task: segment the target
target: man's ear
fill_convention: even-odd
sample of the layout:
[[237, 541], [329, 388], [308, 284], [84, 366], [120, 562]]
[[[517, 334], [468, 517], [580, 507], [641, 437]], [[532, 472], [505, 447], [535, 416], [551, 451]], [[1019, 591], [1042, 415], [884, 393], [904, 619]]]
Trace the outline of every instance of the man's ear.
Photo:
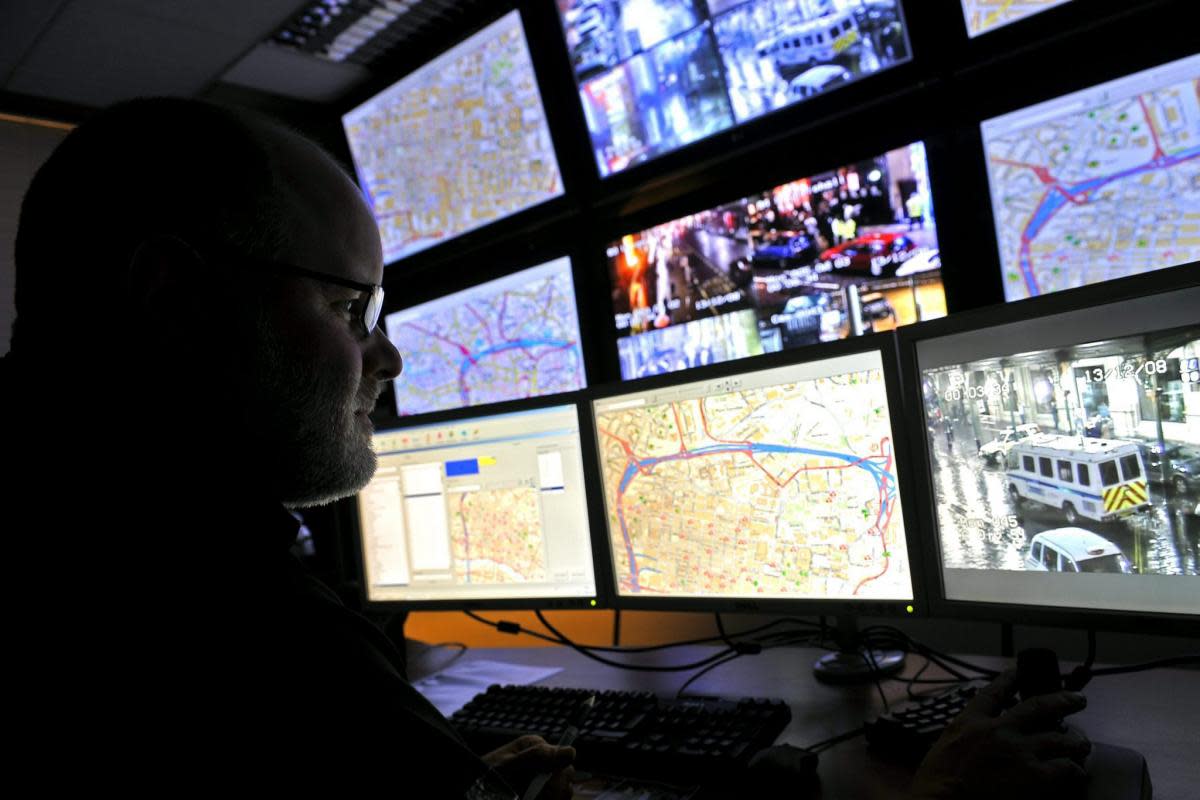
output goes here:
[[170, 235], [157, 235], [141, 242], [132, 253], [126, 273], [125, 290], [129, 307], [148, 321], [158, 323], [184, 315], [197, 293], [197, 276], [201, 275], [205, 267], [202, 257], [186, 241]]

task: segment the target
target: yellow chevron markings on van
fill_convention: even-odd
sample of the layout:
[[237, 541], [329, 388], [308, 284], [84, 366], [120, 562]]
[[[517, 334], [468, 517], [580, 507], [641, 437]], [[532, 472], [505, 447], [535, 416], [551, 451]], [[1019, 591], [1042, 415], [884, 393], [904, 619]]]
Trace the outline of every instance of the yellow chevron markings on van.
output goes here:
[[1146, 483], [1142, 481], [1136, 481], [1126, 484], [1118, 485], [1104, 490], [1104, 508], [1107, 513], [1111, 513], [1140, 505], [1148, 501], [1148, 493]]

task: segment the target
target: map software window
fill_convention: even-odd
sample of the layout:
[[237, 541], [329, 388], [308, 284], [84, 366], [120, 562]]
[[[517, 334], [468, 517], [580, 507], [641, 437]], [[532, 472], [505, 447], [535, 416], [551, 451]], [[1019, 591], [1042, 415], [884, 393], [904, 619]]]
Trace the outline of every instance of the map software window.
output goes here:
[[605, 398], [594, 403], [608, 527], [619, 594], [629, 596], [718, 597], [772, 599], [912, 599], [912, 589], [881, 355], [868, 352]]
[[1014, 300], [1200, 260], [1200, 190], [1200, 55], [1189, 57], [984, 122], [982, 128], [1006, 300]]
[[576, 407], [570, 405], [379, 432], [372, 439], [380, 463], [374, 479], [359, 495], [360, 529], [370, 602], [589, 597], [596, 594]]

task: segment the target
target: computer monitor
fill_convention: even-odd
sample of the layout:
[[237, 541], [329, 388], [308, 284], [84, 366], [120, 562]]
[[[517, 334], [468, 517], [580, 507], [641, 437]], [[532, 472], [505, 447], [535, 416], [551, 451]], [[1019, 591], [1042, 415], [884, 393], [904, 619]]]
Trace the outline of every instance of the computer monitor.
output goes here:
[[1200, 260], [1200, 189], [1200, 100], [1196, 91], [1200, 75], [1199, 54], [985, 121], [982, 132], [1005, 297], [1010, 301]]
[[372, 437], [379, 464], [373, 480], [358, 494], [357, 507], [366, 603], [379, 608], [585, 607], [596, 604], [597, 595], [580, 430], [581, 413], [576, 396], [569, 401], [474, 414], [445, 414], [436, 422], [380, 430]]
[[1035, 301], [1020, 313], [1004, 307], [958, 316], [900, 332], [918, 470], [927, 482], [921, 501], [922, 527], [936, 533], [931, 551], [935, 613], [982, 615], [1014, 622], [1144, 628], [1180, 620], [1200, 621], [1200, 497], [1200, 288], [1159, 279], [1193, 277], [1160, 273]]
[[963, 12], [969, 37], [974, 38], [1055, 7], [1063, 5], [1072, 0], [961, 0]]
[[519, 12], [515, 9], [344, 115], [342, 119], [359, 182], [378, 223], [387, 264], [562, 195], [562, 180]]
[[564, 257], [412, 307], [385, 316], [386, 333], [404, 357], [404, 371], [394, 382], [396, 411], [402, 416], [572, 391], [587, 386], [570, 258]]
[[656, 158], [704, 138], [907, 61], [910, 57], [904, 14], [899, 0], [831, 0], [819, 3], [783, 3], [735, 0], [558, 0], [558, 8], [598, 171], [602, 178]]
[[621, 375], [632, 379], [878, 331], [946, 314], [937, 229], [925, 145], [918, 142], [806, 177], [625, 236], [607, 250]]
[[623, 607], [720, 611], [787, 610], [798, 613], [861, 614], [912, 613], [916, 604], [912, 532], [905, 519], [907, 480], [893, 337], [881, 335], [757, 359], [751, 364], [726, 364], [686, 376], [664, 376], [598, 390], [592, 403], [615, 601]]

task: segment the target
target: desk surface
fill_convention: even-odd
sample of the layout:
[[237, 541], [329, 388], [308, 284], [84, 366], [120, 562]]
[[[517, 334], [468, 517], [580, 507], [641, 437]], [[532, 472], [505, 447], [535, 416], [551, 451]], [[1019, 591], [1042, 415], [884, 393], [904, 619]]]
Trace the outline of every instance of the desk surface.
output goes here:
[[[1137, 750], [1146, 756], [1157, 799], [1194, 798], [1200, 786], [1200, 735], [1200, 671], [1161, 669], [1148, 672], [1096, 678], [1084, 691], [1090, 701], [1087, 710], [1071, 718], [1091, 739]], [[875, 684], [845, 687], [822, 685], [812, 676], [812, 663], [826, 651], [788, 646], [737, 659], [713, 670], [691, 685], [688, 693], [732, 697], [754, 696], [784, 699], [790, 706], [794, 718], [777, 741], [805, 747], [861, 727], [865, 719], [883, 710]], [[462, 660], [486, 659], [530, 665], [559, 667], [563, 670], [539, 683], [543, 685], [603, 689], [649, 690], [671, 698], [691, 673], [635, 672], [610, 668], [563, 647], [542, 648], [470, 649]], [[861, 736], [821, 752], [819, 771], [822, 786], [816, 798], [895, 797], [908, 787], [911, 771], [872, 754]], [[685, 647], [663, 652], [621, 657], [630, 663], [662, 665], [696, 661], [718, 650], [712, 647]], [[418, 657], [410, 667], [414, 678], [440, 668], [450, 655], [433, 651]], [[905, 684], [888, 680], [882, 685], [890, 703], [905, 699]], [[1001, 658], [979, 656], [966, 659], [973, 663], [998, 669], [1006, 664]], [[925, 663], [920, 656], [909, 656], [904, 675], [911, 675]], [[932, 667], [922, 677], [942, 677]]]

